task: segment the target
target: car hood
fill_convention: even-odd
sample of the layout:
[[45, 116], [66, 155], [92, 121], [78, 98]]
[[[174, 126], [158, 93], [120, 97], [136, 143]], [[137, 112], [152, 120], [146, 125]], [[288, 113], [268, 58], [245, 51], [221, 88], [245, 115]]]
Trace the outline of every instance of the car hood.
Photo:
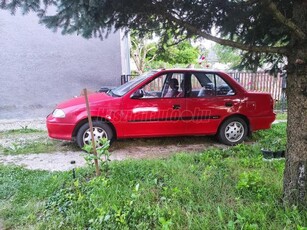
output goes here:
[[[85, 101], [85, 96], [80, 96], [73, 98], [63, 102], [57, 105], [57, 108], [61, 109], [65, 109], [65, 108], [78, 106], [79, 107], [84, 107], [86, 106]], [[88, 99], [90, 104], [90, 106], [95, 106], [95, 104], [103, 102], [111, 101], [117, 99], [114, 97], [112, 97], [108, 95], [105, 93], [94, 93], [88, 95]]]

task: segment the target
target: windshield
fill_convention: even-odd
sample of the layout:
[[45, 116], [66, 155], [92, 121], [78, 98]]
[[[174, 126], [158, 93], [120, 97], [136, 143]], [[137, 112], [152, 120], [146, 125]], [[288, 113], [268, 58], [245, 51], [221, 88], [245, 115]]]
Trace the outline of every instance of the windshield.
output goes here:
[[157, 72], [155, 71], [152, 71], [145, 73], [140, 76], [137, 77], [120, 86], [116, 88], [111, 91], [112, 95], [121, 97], [122, 96], [128, 92], [133, 88], [144, 80], [149, 76], [150, 76]]

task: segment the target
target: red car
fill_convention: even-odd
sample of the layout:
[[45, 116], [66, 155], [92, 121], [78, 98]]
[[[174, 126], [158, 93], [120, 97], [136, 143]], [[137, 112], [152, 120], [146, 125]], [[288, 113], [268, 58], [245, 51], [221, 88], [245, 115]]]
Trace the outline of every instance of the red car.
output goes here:
[[[248, 92], [232, 78], [223, 72], [217, 71], [190, 69], [164, 69], [157, 71], [151, 71], [105, 93], [95, 93], [89, 95], [90, 110], [93, 121], [93, 131], [97, 144], [99, 139], [105, 137], [109, 139], [136, 138], [171, 136], [209, 135], [216, 135], [221, 142], [227, 145], [234, 145], [242, 142], [250, 132], [262, 129], [269, 129], [276, 116], [273, 111], [273, 100], [270, 94], [262, 93]], [[59, 104], [55, 110], [47, 118], [47, 125], [49, 136], [56, 139], [67, 140], [75, 140], [80, 147], [91, 142], [91, 138], [86, 109], [85, 98], [81, 96]]]

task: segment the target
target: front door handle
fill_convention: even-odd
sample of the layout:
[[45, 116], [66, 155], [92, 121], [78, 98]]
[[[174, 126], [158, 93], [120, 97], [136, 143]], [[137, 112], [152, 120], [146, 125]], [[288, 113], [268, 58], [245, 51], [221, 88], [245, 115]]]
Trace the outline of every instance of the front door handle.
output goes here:
[[227, 107], [232, 107], [233, 106], [233, 102], [226, 102], [225, 105]]
[[173, 109], [176, 110], [180, 109], [182, 107], [180, 105], [176, 104], [174, 106], [173, 104]]

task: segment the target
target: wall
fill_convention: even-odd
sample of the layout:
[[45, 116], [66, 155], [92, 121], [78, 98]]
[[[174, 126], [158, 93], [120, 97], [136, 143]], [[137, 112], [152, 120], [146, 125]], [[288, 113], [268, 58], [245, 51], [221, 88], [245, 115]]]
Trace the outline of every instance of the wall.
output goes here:
[[51, 112], [56, 104], [75, 95], [79, 95], [80, 91], [85, 87], [96, 90], [103, 86], [114, 86], [120, 84], [120, 76], [124, 71], [128, 71], [129, 66], [126, 62], [126, 54], [121, 53], [127, 49], [126, 45], [127, 43], [120, 32], [110, 34], [107, 39], [101, 40], [97, 38], [87, 40], [78, 35], [61, 35], [60, 30], [56, 33], [46, 28], [42, 25], [38, 24], [38, 18], [32, 14], [24, 16], [17, 14], [13, 16], [7, 11], [0, 10], [0, 88], [0, 119], [19, 118], [27, 118], [44, 117]]

